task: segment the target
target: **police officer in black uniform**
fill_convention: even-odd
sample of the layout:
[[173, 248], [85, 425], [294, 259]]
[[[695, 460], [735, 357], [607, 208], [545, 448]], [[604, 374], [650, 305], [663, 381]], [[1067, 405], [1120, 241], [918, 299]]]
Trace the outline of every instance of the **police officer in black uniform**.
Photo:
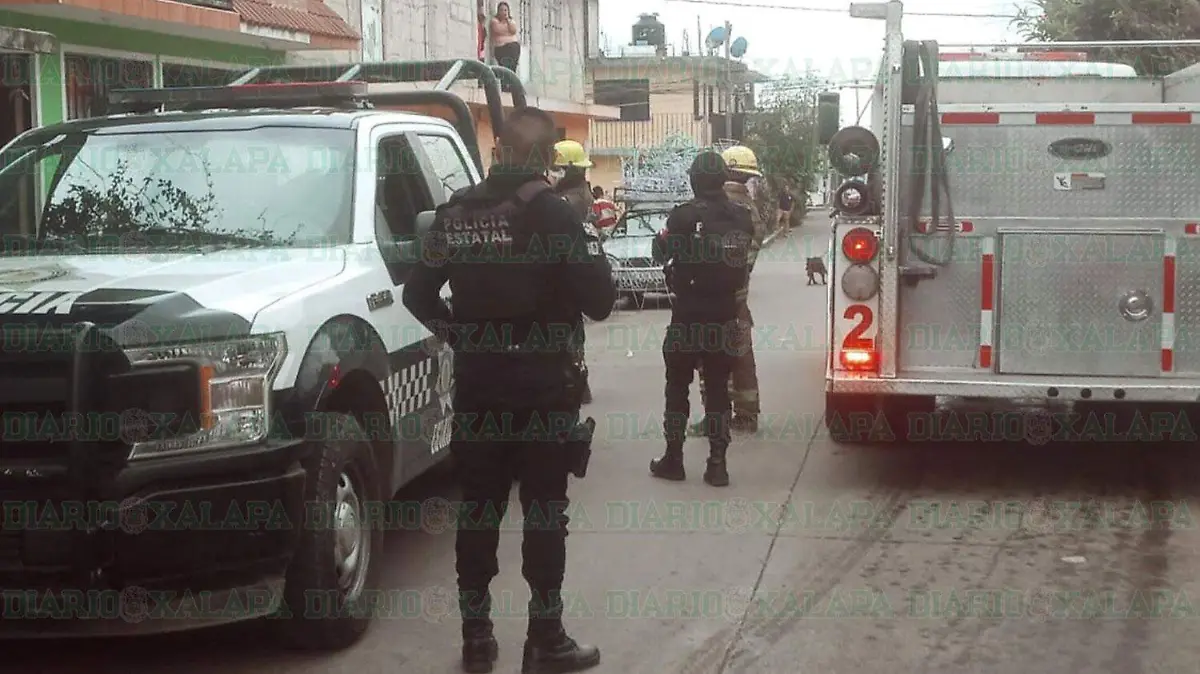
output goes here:
[[728, 384], [735, 358], [738, 293], [748, 281], [748, 257], [755, 230], [749, 211], [731, 202], [723, 189], [728, 169], [720, 154], [706, 150], [696, 156], [689, 173], [695, 199], [677, 207], [670, 213], [663, 239], [656, 239], [653, 255], [669, 269], [669, 282], [676, 297], [663, 345], [666, 376], [664, 426], [666, 453], [650, 463], [651, 475], [668, 480], [685, 480], [683, 452], [690, 409], [689, 394], [695, 371], [700, 364], [705, 385], [705, 429], [711, 448], [703, 481], [713, 486], [727, 486], [730, 482], [725, 458], [730, 441], [731, 404]]
[[[453, 348], [455, 355], [455, 435], [451, 447], [463, 489], [456, 544], [459, 602], [463, 617], [463, 669], [468, 672], [491, 672], [499, 650], [492, 632], [490, 582], [498, 572], [497, 544], [514, 476], [519, 479], [519, 496], [525, 519], [522, 571], [532, 591], [523, 673], [583, 671], [600, 663], [599, 649], [574, 642], [563, 629], [561, 590], [564, 576], [569, 456], [560, 440], [579, 418], [581, 383], [572, 358], [573, 332], [581, 313], [600, 321], [611, 314], [616, 293], [609, 264], [596, 238], [589, 236], [569, 205], [551, 191], [546, 176], [557, 137], [554, 119], [536, 108], [520, 108], [510, 115], [498, 140], [493, 166], [484, 184], [460, 190], [439, 210], [422, 259], [405, 285], [402, 301], [415, 317]], [[440, 290], [447, 281], [452, 289], [452, 307], [440, 299]]]

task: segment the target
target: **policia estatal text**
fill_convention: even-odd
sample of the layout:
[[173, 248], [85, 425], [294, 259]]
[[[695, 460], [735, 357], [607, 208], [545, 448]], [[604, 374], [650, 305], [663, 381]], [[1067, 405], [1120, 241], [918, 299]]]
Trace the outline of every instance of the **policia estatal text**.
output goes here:
[[[514, 477], [519, 478], [520, 500], [525, 519], [522, 572], [532, 591], [523, 673], [582, 671], [599, 664], [599, 650], [571, 640], [562, 624], [568, 472], [582, 474], [579, 450], [590, 439], [576, 440], [583, 382], [572, 358], [575, 329], [582, 327], [581, 313], [599, 321], [609, 317], [616, 299], [611, 270], [597, 238], [590, 237], [568, 204], [552, 192], [546, 178], [556, 137], [554, 120], [544, 112], [523, 107], [510, 114], [498, 142], [493, 166], [484, 184], [458, 191], [440, 208], [428, 240], [429, 250], [405, 286], [403, 300], [413, 315], [455, 350], [455, 435], [451, 447], [462, 487], [463, 510], [460, 514], [456, 545], [459, 603], [463, 618], [463, 669], [469, 672], [491, 672], [499, 649], [492, 632], [490, 583], [498, 572], [497, 545]], [[495, 235], [480, 239], [492, 242], [455, 246], [446, 237], [446, 223], [460, 221]], [[523, 348], [522, 337], [537, 334], [539, 340], [558, 334], [562, 337], [535, 350]], [[470, 335], [510, 335], [510, 344], [472, 344]], [[440, 299], [440, 289], [449, 282], [452, 306]], [[490, 428], [527, 430], [493, 437]]]
[[748, 281], [748, 258], [755, 230], [749, 211], [731, 202], [723, 189], [728, 169], [721, 155], [707, 150], [697, 155], [689, 172], [695, 199], [674, 209], [667, 220], [665, 236], [655, 241], [654, 256], [668, 271], [668, 286], [676, 296], [663, 347], [666, 374], [664, 424], [666, 453], [650, 463], [652, 476], [673, 480], [684, 480], [683, 449], [690, 409], [689, 390], [698, 364], [705, 382], [705, 432], [711, 445], [704, 480], [715, 487], [730, 484], [725, 455], [730, 443], [731, 406], [728, 383], [734, 361], [740, 296]]

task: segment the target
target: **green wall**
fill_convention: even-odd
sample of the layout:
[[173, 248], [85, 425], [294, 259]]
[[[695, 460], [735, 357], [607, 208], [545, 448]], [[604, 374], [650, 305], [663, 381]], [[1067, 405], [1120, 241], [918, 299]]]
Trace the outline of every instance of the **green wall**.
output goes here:
[[[285, 56], [283, 52], [120, 27], [115, 27], [0, 10], [0, 25], [42, 31], [54, 34], [60, 44], [64, 44], [154, 55], [207, 60], [244, 65], [248, 68], [257, 66], [283, 63]], [[65, 110], [60, 57], [53, 55], [37, 55], [37, 65], [40, 81], [38, 96], [42, 124], [46, 125], [62, 121]]]

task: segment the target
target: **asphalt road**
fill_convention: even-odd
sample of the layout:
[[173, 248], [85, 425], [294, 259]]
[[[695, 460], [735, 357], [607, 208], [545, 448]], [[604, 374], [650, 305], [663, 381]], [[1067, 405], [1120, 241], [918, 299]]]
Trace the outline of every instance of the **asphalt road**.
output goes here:
[[[838, 447], [829, 442], [820, 421], [823, 405], [824, 289], [804, 286], [803, 258], [824, 252], [828, 220], [819, 214], [764, 252], [752, 296], [765, 425], [756, 437], [738, 439], [730, 453], [732, 486], [715, 490], [700, 482], [706, 448], [699, 438], [688, 443], [689, 481], [669, 484], [647, 477], [647, 461], [661, 451], [662, 365], [660, 347], [666, 309], [624, 310], [588, 329], [595, 402], [589, 409], [601, 427], [589, 478], [574, 483], [568, 574], [568, 627], [576, 637], [602, 646], [604, 663], [593, 672], [680, 674], [923, 672], [954, 674], [1097, 672], [1125, 674], [1196, 672], [1200, 603], [1196, 496], [1200, 464], [1189, 445], [931, 443], [911, 448]], [[453, 602], [453, 533], [432, 517], [423, 530], [393, 534], [388, 541], [386, 582], [397, 600], [358, 647], [332, 656], [281, 654], [268, 646], [256, 624], [166, 637], [88, 642], [57, 642], [5, 648], [6, 665], [31, 672], [250, 673], [456, 673], [459, 626], [448, 610]], [[515, 517], [501, 543], [501, 575], [495, 584], [502, 672], [518, 672], [527, 592], [519, 572], [519, 524]], [[454, 488], [433, 477], [400, 494], [404, 500], [455, 499]]]

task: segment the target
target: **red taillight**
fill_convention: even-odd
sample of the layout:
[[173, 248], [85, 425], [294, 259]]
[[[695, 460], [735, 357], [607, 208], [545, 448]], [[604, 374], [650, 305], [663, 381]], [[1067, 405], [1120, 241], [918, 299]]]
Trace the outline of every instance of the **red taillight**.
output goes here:
[[846, 234], [842, 242], [842, 251], [849, 260], [855, 263], [867, 263], [874, 259], [878, 251], [878, 240], [873, 231], [865, 228], [855, 228]]
[[841, 352], [840, 356], [843, 367], [848, 370], [863, 371], [875, 371], [877, 363], [875, 350], [869, 349], [846, 349]]

